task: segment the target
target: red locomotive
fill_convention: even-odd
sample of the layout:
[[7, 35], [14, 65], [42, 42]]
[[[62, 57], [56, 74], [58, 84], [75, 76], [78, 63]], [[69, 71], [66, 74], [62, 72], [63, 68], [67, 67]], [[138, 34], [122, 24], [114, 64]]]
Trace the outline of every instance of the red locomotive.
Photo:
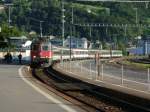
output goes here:
[[[110, 50], [94, 50], [90, 49], [92, 50], [82, 49], [73, 49], [58, 47], [53, 47], [53, 51], [52, 48], [52, 46], [50, 42], [45, 39], [40, 39], [33, 41], [31, 45], [31, 67], [46, 67], [50, 66], [53, 60], [55, 61], [55, 60], [59, 61], [57, 60], [65, 60], [70, 59], [71, 56], [71, 59], [79, 59], [94, 58], [94, 57], [96, 53], [100, 53], [102, 58], [115, 57], [122, 57], [122, 51], [117, 50], [113, 50], [111, 54], [110, 55]], [[70, 52], [71, 50], [71, 54]]]
[[31, 66], [38, 67], [43, 66], [45, 67], [50, 65], [52, 61], [52, 54], [53, 56], [52, 51], [52, 47], [50, 42], [48, 41], [44, 41], [46, 40], [38, 39], [40, 40], [36, 40], [32, 42], [31, 47]]

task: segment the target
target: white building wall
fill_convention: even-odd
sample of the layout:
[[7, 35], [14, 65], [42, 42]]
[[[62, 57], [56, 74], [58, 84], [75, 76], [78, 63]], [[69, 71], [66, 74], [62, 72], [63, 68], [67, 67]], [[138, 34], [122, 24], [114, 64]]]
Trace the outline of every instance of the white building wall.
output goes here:
[[[79, 39], [79, 38], [72, 37], [71, 40], [71, 47], [74, 48], [82, 48], [86, 49], [88, 45], [88, 42], [86, 38]], [[66, 47], [70, 47], [70, 37], [69, 37], [65, 40], [64, 44]]]

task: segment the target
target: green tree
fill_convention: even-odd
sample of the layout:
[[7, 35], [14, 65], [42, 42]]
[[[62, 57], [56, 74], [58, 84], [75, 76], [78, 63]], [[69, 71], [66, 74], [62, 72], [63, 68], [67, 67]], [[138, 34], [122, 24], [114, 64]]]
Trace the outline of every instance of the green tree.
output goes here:
[[[71, 12], [71, 8], [74, 7], [74, 23], [98, 23], [119, 24], [135, 24], [135, 19], [136, 13], [135, 8], [138, 7], [138, 23], [141, 24], [149, 24], [150, 22], [150, 6], [147, 10], [145, 7], [145, 4], [119, 3], [103, 2], [105, 3], [95, 2], [72, 2], [75, 0], [65, 0], [65, 10], [66, 8], [65, 15], [65, 21], [66, 19], [65, 26], [65, 36], [71, 35], [70, 34]], [[39, 35], [40, 31], [40, 26], [39, 22], [40, 20], [44, 21], [42, 25], [44, 35], [51, 35], [49, 34], [56, 35], [60, 37], [61, 37], [61, 30], [62, 24], [61, 17], [62, 19], [61, 4], [61, 0], [13, 0], [14, 5], [11, 12], [12, 25], [17, 27], [23, 31], [23, 32], [27, 31], [28, 32], [32, 31], [32, 30], [37, 32]], [[106, 42], [115, 41], [116, 44], [124, 43], [123, 39], [127, 37], [127, 40], [132, 40], [139, 35], [144, 34], [149, 34], [146, 28], [127, 27], [126, 37], [125, 34], [125, 28], [121, 27], [108, 27], [108, 33], [106, 33], [106, 27], [103, 27], [99, 28], [93, 28], [92, 31], [92, 41], [96, 41], [94, 40], [98, 39], [101, 41]], [[74, 34], [78, 35], [79, 37], [83, 37], [83, 36], [88, 38], [91, 40], [89, 37], [89, 28], [85, 27], [75, 26], [76, 31]], [[8, 18], [8, 8], [6, 11], [1, 14], [0, 15], [0, 23], [4, 22], [3, 21], [7, 22]], [[111, 36], [115, 34], [120, 35], [116, 37], [118, 38]], [[91, 13], [88, 13], [87, 10], [91, 10]]]

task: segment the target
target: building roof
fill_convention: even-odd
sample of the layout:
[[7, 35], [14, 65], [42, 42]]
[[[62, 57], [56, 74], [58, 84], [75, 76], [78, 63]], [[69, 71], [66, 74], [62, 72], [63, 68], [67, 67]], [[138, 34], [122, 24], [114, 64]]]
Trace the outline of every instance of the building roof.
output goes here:
[[22, 36], [20, 37], [10, 37], [8, 38], [14, 40], [27, 39], [27, 37], [26, 36]]

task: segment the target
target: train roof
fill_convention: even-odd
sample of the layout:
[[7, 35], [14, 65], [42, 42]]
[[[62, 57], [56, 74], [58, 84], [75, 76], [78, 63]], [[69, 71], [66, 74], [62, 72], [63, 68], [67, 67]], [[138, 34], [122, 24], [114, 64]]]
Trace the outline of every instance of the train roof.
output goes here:
[[51, 44], [51, 42], [49, 42], [49, 40], [45, 38], [37, 38], [39, 39], [34, 39], [32, 42], [32, 44]]
[[[79, 51], [88, 51], [101, 52], [110, 52], [110, 50], [106, 50], [94, 49], [83, 49], [75, 48], [71, 48], [71, 50], [77, 51], [81, 50]], [[53, 51], [54, 49], [57, 50], [55, 49], [60, 50], [58, 49], [65, 50], [70, 50], [70, 48], [63, 47], [59, 47], [53, 46]], [[120, 50], [112, 50], [112, 52], [123, 52]]]

